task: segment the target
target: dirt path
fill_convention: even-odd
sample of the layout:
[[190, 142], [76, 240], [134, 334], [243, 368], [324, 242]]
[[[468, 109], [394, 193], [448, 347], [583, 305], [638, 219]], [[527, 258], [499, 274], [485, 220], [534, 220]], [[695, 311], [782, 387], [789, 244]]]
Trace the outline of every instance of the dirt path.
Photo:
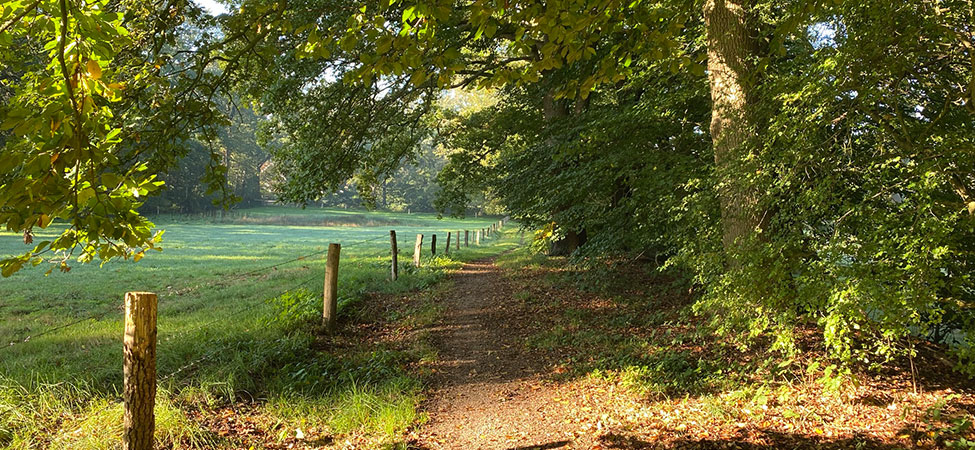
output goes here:
[[[433, 333], [441, 357], [435, 369], [439, 375], [436, 386], [424, 407], [431, 419], [419, 431], [414, 446], [420, 449], [530, 449], [591, 448], [594, 442], [589, 431], [566, 414], [580, 406], [579, 402], [591, 402], [596, 399], [576, 399], [561, 386], [545, 379], [553, 370], [549, 356], [530, 352], [524, 344], [532, 319], [513, 296], [513, 290], [497, 266], [489, 260], [467, 264], [455, 277], [443, 323]], [[566, 402], [575, 403], [568, 409]]]

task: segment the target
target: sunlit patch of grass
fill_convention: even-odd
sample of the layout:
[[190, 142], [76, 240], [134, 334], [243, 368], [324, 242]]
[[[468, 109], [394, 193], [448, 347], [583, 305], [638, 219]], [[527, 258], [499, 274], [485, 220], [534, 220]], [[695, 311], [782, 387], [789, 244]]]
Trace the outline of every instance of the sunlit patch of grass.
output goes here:
[[718, 382], [722, 375], [721, 371], [709, 361], [698, 358], [687, 352], [661, 349], [643, 358], [633, 358], [630, 364], [612, 371], [621, 384], [645, 395], [660, 397], [695, 395], [705, 393]]
[[552, 265], [553, 261], [543, 254], [534, 252], [526, 246], [521, 246], [516, 250], [505, 254], [499, 257], [496, 261], [496, 265], [503, 269], [505, 269], [508, 275], [526, 274], [528, 270], [533, 270]]
[[[87, 387], [85, 382], [49, 384], [41, 383], [31, 386], [25, 386], [4, 378], [0, 392], [0, 445], [10, 448], [33, 448], [37, 443], [52, 449], [108, 449], [117, 448], [122, 435], [123, 404], [118, 400], [100, 396]], [[156, 424], [155, 433], [157, 445], [161, 447], [181, 447], [204, 448], [216, 442], [211, 435], [189, 419], [163, 392], [156, 398], [155, 409]]]
[[388, 443], [397, 440], [406, 429], [418, 421], [417, 405], [421, 399], [419, 381], [406, 377], [395, 377], [379, 383], [360, 383], [353, 380], [337, 381], [335, 386], [318, 396], [300, 395], [289, 395], [270, 399], [266, 407], [267, 413], [281, 421], [284, 428], [290, 430], [312, 427], [322, 428], [333, 434], [343, 435], [356, 434], [369, 436], [371, 440]]
[[[117, 448], [123, 432], [122, 420], [123, 408], [122, 403], [98, 400], [91, 403], [88, 408], [64, 421], [49, 448], [53, 449], [75, 449], [80, 448], [98, 450], [105, 450]], [[218, 443], [218, 439], [190, 419], [166, 397], [162, 396], [156, 398], [155, 409], [155, 440], [157, 448], [173, 448], [177, 447], [204, 448], [210, 447]]]
[[329, 422], [332, 429], [341, 434], [346, 434], [359, 430], [391, 438], [396, 436], [414, 423], [417, 416], [416, 406], [419, 402], [419, 384], [414, 380], [406, 378], [395, 378], [380, 386], [369, 387], [351, 383], [336, 401], [336, 413]]

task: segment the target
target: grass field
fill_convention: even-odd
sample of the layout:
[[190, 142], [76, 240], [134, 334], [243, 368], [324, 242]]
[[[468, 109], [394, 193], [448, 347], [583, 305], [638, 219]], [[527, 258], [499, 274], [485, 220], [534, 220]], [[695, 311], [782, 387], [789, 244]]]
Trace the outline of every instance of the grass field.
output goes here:
[[[340, 357], [314, 349], [320, 315], [324, 251], [330, 241], [343, 244], [339, 281], [341, 314], [353, 314], [366, 292], [403, 292], [431, 286], [462, 261], [497, 253], [514, 245], [512, 239], [487, 241], [481, 246], [452, 250], [450, 257], [429, 258], [429, 235], [437, 234], [440, 254], [448, 231], [484, 228], [497, 219], [437, 220], [434, 215], [370, 213], [341, 210], [282, 208], [257, 208], [226, 217], [225, 223], [212, 223], [208, 219], [161, 217], [156, 224], [166, 231], [162, 252], [149, 255], [140, 262], [115, 261], [101, 266], [76, 264], [69, 273], [45, 276], [42, 267], [24, 270], [0, 282], [0, 426], [0, 448], [114, 448], [121, 430], [121, 372], [122, 298], [125, 291], [150, 291], [159, 293], [157, 435], [161, 447], [234, 447], [234, 441], [220, 438], [193, 421], [188, 413], [233, 402], [243, 396], [265, 409], [260, 414], [285, 436], [302, 426], [320, 426], [335, 434], [372, 433], [390, 442], [417, 418], [415, 409], [419, 386], [404, 370], [396, 352], [348, 352]], [[389, 230], [395, 228], [399, 237], [401, 279], [389, 283]], [[0, 232], [0, 255], [24, 252], [20, 236]], [[411, 267], [415, 234], [423, 232], [425, 262], [419, 271]], [[278, 225], [274, 223], [334, 224], [342, 226]]]

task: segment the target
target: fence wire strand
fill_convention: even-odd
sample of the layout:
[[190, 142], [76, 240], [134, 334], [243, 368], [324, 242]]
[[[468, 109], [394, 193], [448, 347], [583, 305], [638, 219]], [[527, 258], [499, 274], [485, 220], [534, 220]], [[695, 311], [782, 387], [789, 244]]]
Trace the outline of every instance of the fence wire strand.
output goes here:
[[[35, 333], [30, 333], [21, 338], [14, 339], [6, 345], [0, 346], [0, 351], [22, 344], [29, 342], [33, 339], [92, 320], [96, 321], [100, 320], [110, 313], [119, 311], [120, 307], [116, 305], [109, 308], [103, 311], [91, 314], [65, 324], [60, 325]], [[189, 286], [185, 289], [194, 288], [203, 288], [215, 286], [234, 279], [247, 277], [268, 271], [294, 262], [307, 260], [310, 258], [327, 253], [327, 249], [295, 257], [281, 262], [240, 273], [228, 274], [217, 279], [195, 286]], [[365, 243], [372, 242], [385, 238], [385, 236], [380, 236], [375, 238], [354, 242], [345, 247], [351, 247]], [[167, 294], [160, 294], [161, 297]]]
[[[291, 263], [307, 260], [316, 256], [326, 254], [328, 250], [326, 249], [299, 256], [280, 262], [244, 272], [228, 274], [211, 281], [195, 286], [189, 286], [185, 289], [193, 288], [197, 289], [218, 286], [225, 282], [266, 272]], [[119, 311], [120, 307], [116, 305], [99, 312], [78, 319], [37, 333], [30, 333], [23, 337], [11, 341], [6, 345], [0, 347], [0, 351], [22, 344], [27, 343], [34, 339], [57, 331], [66, 329], [92, 320], [97, 321], [102, 319], [110, 313]], [[389, 238], [389, 235], [381, 235], [374, 238], [366, 239], [342, 245], [346, 249]], [[432, 232], [441, 230], [419, 230], [418, 234], [435, 234]], [[387, 253], [383, 251], [372, 255], [363, 255], [360, 257], [377, 257]], [[198, 312], [203, 307], [190, 312]], [[253, 307], [260, 306], [260, 303], [251, 306]], [[160, 293], [160, 297], [168, 295]], [[216, 320], [208, 324], [214, 324]]]
[[[25, 343], [42, 336], [72, 327], [79, 324], [90, 321], [99, 321], [109, 314], [120, 310], [120, 306], [116, 305], [104, 310], [64, 324], [36, 333], [31, 333], [20, 339], [12, 341], [7, 346], [0, 346], [0, 351]], [[322, 250], [263, 267], [236, 274], [228, 274], [213, 282], [204, 283], [202, 287], [210, 287], [220, 282], [226, 282], [233, 278], [242, 278], [269, 271], [288, 264], [326, 254], [328, 249]], [[267, 298], [252, 304], [248, 305], [231, 313], [189, 329], [183, 330], [172, 336], [157, 341], [157, 343], [168, 342], [175, 340], [219, 322], [239, 316], [267, 304]], [[229, 348], [225, 345], [216, 348], [180, 366], [161, 377], [157, 376], [158, 383], [166, 382], [210, 359]], [[106, 404], [94, 411], [88, 413], [89, 416], [95, 416], [109, 409], [120, 406], [122, 399], [106, 399]], [[305, 286], [317, 280], [319, 276], [315, 274], [281, 292], [278, 296]], [[346, 249], [389, 238], [388, 234], [373, 238], [357, 241], [341, 246]], [[389, 251], [382, 251], [375, 254], [365, 255], [358, 255], [363, 258], [371, 258], [386, 255]], [[423, 230], [417, 234], [435, 234], [430, 230]], [[455, 240], [459, 243], [461, 233], [457, 233]], [[203, 307], [190, 312], [199, 312]]]
[[[187, 363], [166, 375], [158, 378], [159, 382], [164, 382], [174, 377], [180, 373], [205, 361], [222, 351], [226, 350], [227, 346], [220, 346]], [[288, 292], [293, 291], [312, 282], [317, 280], [317, 275], [305, 279], [305, 280], [293, 285], [278, 294], [280, 296]], [[265, 304], [264, 302], [260, 302], [237, 311], [226, 316], [221, 317], [218, 321], [224, 321], [229, 318], [237, 316], [245, 312], [249, 311]], [[217, 322], [213, 320], [210, 324]], [[198, 330], [204, 327], [197, 327]]]

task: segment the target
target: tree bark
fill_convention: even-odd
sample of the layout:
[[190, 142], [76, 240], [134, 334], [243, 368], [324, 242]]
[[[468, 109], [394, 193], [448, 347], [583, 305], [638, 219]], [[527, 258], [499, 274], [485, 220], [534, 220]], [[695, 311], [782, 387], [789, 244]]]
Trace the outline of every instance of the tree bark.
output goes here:
[[[568, 105], [555, 99], [554, 94], [554, 89], [549, 89], [543, 98], [543, 117], [545, 122], [549, 124], [568, 117], [569, 113]], [[578, 231], [569, 229], [564, 237], [554, 241], [550, 244], [548, 254], [550, 256], [566, 256], [572, 254], [583, 242]], [[584, 102], [580, 100], [576, 105], [576, 114], [580, 113], [585, 106]], [[554, 147], [554, 142], [549, 142], [549, 145]]]
[[712, 106], [711, 134], [713, 142], [714, 158], [719, 178], [718, 194], [721, 210], [722, 242], [733, 266], [743, 244], [763, 225], [763, 215], [759, 209], [760, 195], [754, 184], [747, 180], [754, 174], [754, 168], [748, 167], [748, 162], [757, 150], [757, 132], [755, 126], [755, 81], [752, 62], [759, 54], [757, 34], [749, 15], [752, 0], [705, 0], [704, 14], [708, 52], [708, 66]]

